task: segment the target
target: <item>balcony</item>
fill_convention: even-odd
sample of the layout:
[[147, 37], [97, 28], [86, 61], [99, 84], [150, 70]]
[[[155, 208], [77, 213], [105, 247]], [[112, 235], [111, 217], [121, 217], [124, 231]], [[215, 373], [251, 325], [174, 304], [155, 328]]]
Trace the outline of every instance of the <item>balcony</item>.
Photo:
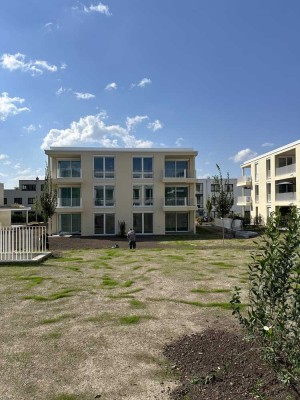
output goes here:
[[250, 176], [242, 176], [237, 179], [237, 186], [244, 187], [251, 187], [252, 185], [252, 177]]
[[196, 200], [195, 198], [190, 198], [184, 197], [182, 198], [164, 198], [163, 201], [163, 210], [166, 211], [186, 211], [195, 210], [197, 209]]
[[186, 170], [186, 169], [182, 171], [166, 170], [163, 171], [163, 182], [166, 183], [178, 183], [182, 182], [189, 183], [196, 183], [196, 171], [194, 170]]
[[237, 199], [237, 206], [251, 206], [252, 200], [251, 201], [251, 196], [239, 196]]
[[283, 193], [275, 193], [275, 201], [285, 202], [289, 202], [290, 203], [296, 201], [296, 192], [287, 192]]
[[98, 198], [94, 199], [94, 205], [97, 207], [114, 207], [115, 205], [115, 200], [113, 199], [110, 200], [106, 199], [107, 200], [101, 199], [96, 199]]
[[81, 198], [63, 198], [59, 197], [58, 200], [57, 204], [57, 208], [64, 208], [75, 207], [80, 208], [81, 206]]
[[114, 179], [115, 177], [115, 171], [113, 170], [105, 170], [105, 171], [97, 169], [94, 169], [94, 178], [101, 179]]
[[132, 201], [132, 205], [135, 207], [146, 207], [153, 206], [153, 198], [144, 198], [146, 199], [140, 198], [133, 198]]
[[293, 164], [287, 165], [283, 167], [277, 168], [276, 169], [276, 176], [279, 176], [288, 174], [290, 176], [294, 174], [295, 174], [296, 170], [296, 165], [295, 163]]

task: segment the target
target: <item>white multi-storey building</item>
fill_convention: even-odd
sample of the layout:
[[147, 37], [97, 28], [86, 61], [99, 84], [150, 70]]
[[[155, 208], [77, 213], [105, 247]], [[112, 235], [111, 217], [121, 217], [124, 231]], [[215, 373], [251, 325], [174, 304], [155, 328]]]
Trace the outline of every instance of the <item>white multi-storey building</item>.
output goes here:
[[[242, 164], [242, 177], [238, 179], [237, 185], [243, 189], [243, 194], [238, 199], [238, 205], [242, 206], [244, 216], [251, 216], [252, 220], [262, 223], [266, 222], [271, 212], [275, 211], [285, 215], [293, 205], [299, 208], [300, 204], [300, 187], [299, 183], [300, 175], [300, 140], [294, 142], [281, 147], [256, 157]], [[246, 194], [244, 190], [251, 189], [250, 195]]]
[[34, 201], [36, 197], [39, 198], [42, 193], [44, 185], [44, 180], [40, 180], [38, 177], [34, 180], [19, 180], [19, 187], [14, 189], [4, 189], [4, 205], [10, 206], [18, 204], [23, 206], [28, 207], [33, 210]]
[[196, 180], [195, 163], [197, 152], [192, 149], [161, 149], [79, 148], [51, 148], [45, 152], [48, 156], [48, 162], [53, 182], [57, 189], [58, 197], [58, 204], [52, 222], [53, 233], [66, 233], [81, 234], [85, 236], [94, 235], [114, 235], [119, 233], [119, 223], [124, 221], [127, 229], [132, 226], [138, 234], [162, 234], [178, 232], [194, 232], [196, 204], [195, 189]]

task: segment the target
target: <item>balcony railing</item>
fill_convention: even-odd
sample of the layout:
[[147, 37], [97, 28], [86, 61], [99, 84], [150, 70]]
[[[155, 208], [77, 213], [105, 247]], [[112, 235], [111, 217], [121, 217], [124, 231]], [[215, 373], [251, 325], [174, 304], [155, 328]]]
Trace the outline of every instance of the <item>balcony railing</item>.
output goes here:
[[237, 201], [237, 205], [240, 206], [246, 206], [251, 205], [251, 196], [238, 196]]
[[58, 207], [81, 207], [81, 198], [58, 198], [57, 208]]
[[115, 171], [113, 170], [108, 170], [102, 171], [104, 170], [99, 170], [95, 169], [94, 172], [94, 176], [95, 178], [110, 179], [115, 177]]
[[132, 178], [143, 179], [153, 178], [153, 171], [148, 171], [134, 170], [136, 171], [132, 171]]
[[144, 198], [146, 199], [140, 198], [133, 198], [132, 201], [133, 206], [143, 206], [147, 207], [149, 206], [153, 206], [153, 198]]
[[252, 177], [250, 176], [242, 176], [237, 179], [237, 186], [251, 186], [252, 182]]
[[296, 192], [287, 192], [285, 193], [275, 193], [275, 200], [278, 201], [295, 201], [296, 199]]
[[181, 171], [169, 170], [164, 170], [163, 173], [163, 177], [166, 178], [188, 178], [196, 178], [196, 171], [194, 170], [188, 170], [186, 169]]
[[277, 168], [276, 169], [276, 176], [284, 175], [287, 174], [291, 174], [296, 172], [296, 165], [295, 163], [283, 167]]
[[164, 205], [167, 206], [184, 206], [182, 207], [191, 206], [196, 206], [196, 200], [197, 199], [184, 197], [185, 198], [164, 198]]
[[105, 207], [110, 207], [115, 206], [115, 200], [113, 199], [109, 200], [107, 198], [106, 200], [102, 199], [96, 199], [98, 198], [94, 199], [94, 205], [98, 207], [98, 206]]

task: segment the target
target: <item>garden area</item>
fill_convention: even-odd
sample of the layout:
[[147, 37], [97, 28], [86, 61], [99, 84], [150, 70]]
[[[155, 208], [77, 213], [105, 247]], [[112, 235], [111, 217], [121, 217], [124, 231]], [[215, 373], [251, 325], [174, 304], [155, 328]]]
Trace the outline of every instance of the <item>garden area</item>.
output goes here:
[[293, 400], [297, 398], [276, 380], [274, 372], [259, 359], [260, 349], [245, 337], [236, 318], [232, 316], [231, 300], [233, 287], [240, 287], [240, 308], [244, 309], [248, 293], [248, 264], [251, 260], [251, 252], [258, 250], [254, 240], [226, 240], [224, 245], [220, 234], [203, 227], [202, 234], [189, 237], [174, 237], [159, 241], [139, 241], [137, 250], [129, 250], [125, 240], [115, 249], [113, 241], [97, 241], [93, 244], [90, 240], [65, 241], [61, 249], [53, 241], [53, 257], [39, 265], [7, 266], [0, 267], [1, 339], [0, 372], [1, 378], [0, 399], [47, 400], [86, 400], [90, 399], [113, 400], [125, 399], [136, 400], [252, 399]]

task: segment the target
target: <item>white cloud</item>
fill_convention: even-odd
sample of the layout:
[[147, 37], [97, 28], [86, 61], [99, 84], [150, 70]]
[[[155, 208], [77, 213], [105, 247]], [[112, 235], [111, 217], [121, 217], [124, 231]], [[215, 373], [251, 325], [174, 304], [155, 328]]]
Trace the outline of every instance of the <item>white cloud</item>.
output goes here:
[[148, 116], [137, 116], [133, 117], [127, 117], [126, 122], [126, 124], [128, 131], [131, 131], [135, 126], [143, 121], [148, 119]]
[[8, 93], [4, 92], [0, 95], [0, 120], [5, 121], [9, 116], [18, 114], [25, 111], [29, 111], [31, 110], [27, 107], [18, 107], [17, 104], [21, 104], [24, 103], [25, 99], [17, 97], [10, 97], [9, 98]]
[[112, 90], [116, 90], [117, 88], [117, 84], [114, 82], [111, 83], [107, 85], [106, 84], [105, 90], [111, 91]]
[[101, 113], [97, 115], [90, 115], [82, 118], [78, 121], [74, 121], [71, 123], [69, 128], [58, 130], [60, 129], [51, 129], [45, 137], [41, 146], [42, 149], [46, 149], [52, 146], [60, 146], [89, 145], [93, 144], [104, 147], [131, 147], [146, 148], [154, 146], [152, 141], [138, 139], [128, 131], [129, 130], [119, 125], [107, 125], [105, 122], [106, 114]]
[[2, 68], [10, 70], [10, 71], [19, 70], [26, 72], [30, 72], [32, 76], [39, 74], [43, 74], [44, 71], [55, 72], [58, 70], [57, 66], [48, 64], [48, 62], [43, 60], [32, 60], [26, 61], [26, 55], [19, 53], [13, 54], [3, 54], [1, 58], [1, 62]]
[[42, 125], [40, 124], [37, 125], [31, 124], [27, 127], [24, 126], [23, 129], [25, 130], [29, 133], [37, 131], [37, 129], [43, 128], [42, 127]]
[[18, 163], [14, 165], [14, 169], [19, 170], [21, 169], [21, 167], [20, 163]]
[[84, 12], [88, 13], [95, 12], [96, 12], [110, 16], [111, 14], [108, 6], [103, 4], [103, 3], [100, 2], [96, 5], [91, 4], [89, 7], [84, 6]]
[[4, 160], [8, 159], [10, 157], [6, 154], [0, 154], [0, 159], [1, 161]]
[[274, 145], [274, 143], [271, 143], [268, 142], [264, 143], [260, 146], [265, 147], [273, 147]]
[[65, 70], [67, 68], [67, 64], [66, 63], [62, 63], [60, 68], [61, 70]]
[[0, 177], [7, 177], [8, 175], [9, 174], [1, 173], [0, 172]]
[[156, 131], [160, 129], [162, 129], [163, 125], [162, 124], [159, 120], [155, 120], [154, 122], [148, 124], [148, 129], [150, 129], [155, 132]]
[[77, 99], [87, 100], [93, 98], [95, 98], [95, 95], [89, 93], [85, 93], [75, 92], [73, 93], [75, 94]]
[[144, 88], [145, 86], [150, 84], [152, 83], [151, 79], [147, 78], [143, 78], [140, 82], [136, 84], [134, 83], [131, 84], [131, 88], [133, 88], [137, 86], [138, 87]]
[[181, 147], [183, 142], [184, 142], [184, 139], [180, 137], [181, 138], [177, 138], [175, 142], [175, 143], [177, 147]]
[[248, 148], [241, 150], [238, 153], [228, 159], [232, 160], [236, 163], [243, 162], [252, 158], [256, 156], [258, 154], [252, 150]]

